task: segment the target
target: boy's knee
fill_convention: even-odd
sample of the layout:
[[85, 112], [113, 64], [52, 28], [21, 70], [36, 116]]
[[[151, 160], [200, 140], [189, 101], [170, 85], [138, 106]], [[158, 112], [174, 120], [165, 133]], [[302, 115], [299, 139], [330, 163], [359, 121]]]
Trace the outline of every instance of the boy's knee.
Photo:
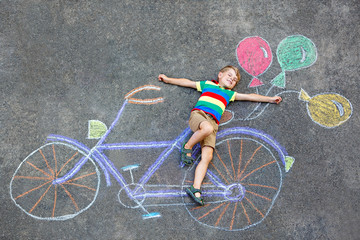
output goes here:
[[210, 135], [212, 132], [213, 134], [214, 128], [209, 122], [205, 121], [201, 123], [200, 128], [205, 134], [206, 132], [206, 135]]

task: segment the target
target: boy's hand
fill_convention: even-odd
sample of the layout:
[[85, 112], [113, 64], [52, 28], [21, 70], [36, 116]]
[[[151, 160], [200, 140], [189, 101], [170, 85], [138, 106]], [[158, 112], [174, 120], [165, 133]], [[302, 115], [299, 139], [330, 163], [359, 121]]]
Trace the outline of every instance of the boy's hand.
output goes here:
[[270, 99], [270, 103], [274, 103], [279, 104], [282, 100], [283, 99], [279, 96], [275, 96]]
[[158, 77], [159, 81], [165, 82], [166, 83], [168, 79], [168, 77], [166, 75], [162, 74], [161, 73]]

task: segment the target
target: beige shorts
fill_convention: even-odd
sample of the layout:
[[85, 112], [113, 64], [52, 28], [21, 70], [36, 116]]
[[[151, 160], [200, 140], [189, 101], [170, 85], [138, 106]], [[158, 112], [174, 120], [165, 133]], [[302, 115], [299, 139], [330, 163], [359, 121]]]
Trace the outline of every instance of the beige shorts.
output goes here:
[[204, 112], [200, 110], [195, 110], [193, 111], [192, 111], [190, 116], [189, 123], [190, 129], [194, 132], [195, 132], [199, 129], [200, 125], [203, 121], [207, 121], [213, 126], [214, 130], [212, 134], [211, 134], [202, 141], [200, 143], [202, 148], [204, 146], [209, 146], [213, 148], [215, 148], [216, 138], [216, 134], [218, 130], [218, 125], [211, 115], [209, 115]]

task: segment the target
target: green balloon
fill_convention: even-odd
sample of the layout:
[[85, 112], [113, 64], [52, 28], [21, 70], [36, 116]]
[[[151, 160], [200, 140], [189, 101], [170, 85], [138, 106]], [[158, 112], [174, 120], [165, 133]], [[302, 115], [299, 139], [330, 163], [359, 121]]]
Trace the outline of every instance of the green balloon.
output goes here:
[[285, 71], [296, 70], [302, 68], [308, 67], [312, 65], [316, 61], [317, 57], [317, 50], [315, 44], [309, 39], [301, 35], [294, 35], [284, 38], [279, 44], [277, 50], [277, 58], [280, 65], [284, 72]]

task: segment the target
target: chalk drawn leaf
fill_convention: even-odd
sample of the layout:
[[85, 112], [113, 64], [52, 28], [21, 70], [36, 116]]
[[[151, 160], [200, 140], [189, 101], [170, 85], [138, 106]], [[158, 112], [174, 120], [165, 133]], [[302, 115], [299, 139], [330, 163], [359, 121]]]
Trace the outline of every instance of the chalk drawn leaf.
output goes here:
[[89, 120], [88, 123], [88, 139], [99, 139], [105, 134], [107, 130], [107, 125], [102, 122], [98, 120]]
[[290, 156], [286, 156], [285, 159], [285, 171], [288, 172], [291, 168], [295, 160], [295, 158]]

